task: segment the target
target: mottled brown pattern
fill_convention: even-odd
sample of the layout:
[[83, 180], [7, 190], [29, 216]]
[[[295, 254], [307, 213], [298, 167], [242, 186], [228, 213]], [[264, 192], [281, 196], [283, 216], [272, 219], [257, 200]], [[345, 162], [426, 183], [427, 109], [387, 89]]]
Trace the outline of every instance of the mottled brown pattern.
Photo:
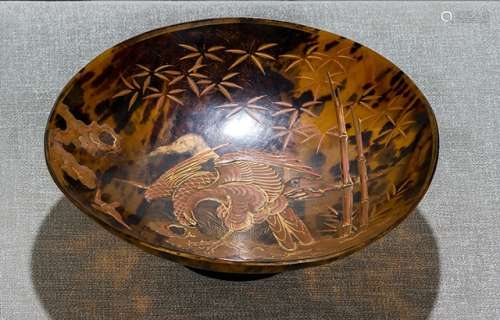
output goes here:
[[48, 123], [45, 148], [48, 166], [57, 184], [78, 207], [124, 237], [146, 248], [191, 266], [219, 271], [256, 273], [272, 272], [330, 261], [359, 249], [396, 226], [418, 203], [429, 186], [437, 162], [438, 134], [433, 113], [425, 98], [406, 75], [390, 62], [362, 45], [330, 33], [288, 23], [250, 19], [219, 19], [184, 24], [157, 30], [136, 37], [107, 50], [90, 63], [70, 81], [57, 101]]

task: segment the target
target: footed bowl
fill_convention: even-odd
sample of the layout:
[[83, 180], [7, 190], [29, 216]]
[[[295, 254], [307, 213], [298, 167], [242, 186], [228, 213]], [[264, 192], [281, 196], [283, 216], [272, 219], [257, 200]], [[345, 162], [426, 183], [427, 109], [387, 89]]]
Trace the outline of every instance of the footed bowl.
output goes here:
[[81, 210], [115, 233], [148, 250], [195, 268], [228, 273], [270, 273], [327, 262], [358, 250], [392, 229], [415, 208], [428, 188], [436, 166], [438, 150], [438, 132], [435, 118], [427, 100], [407, 75], [388, 60], [361, 44], [331, 33], [291, 23], [247, 18], [226, 18], [185, 23], [151, 31], [125, 41], [103, 52], [77, 73], [66, 86], [56, 101], [47, 124], [45, 143], [46, 160], [53, 179], [66, 196]]

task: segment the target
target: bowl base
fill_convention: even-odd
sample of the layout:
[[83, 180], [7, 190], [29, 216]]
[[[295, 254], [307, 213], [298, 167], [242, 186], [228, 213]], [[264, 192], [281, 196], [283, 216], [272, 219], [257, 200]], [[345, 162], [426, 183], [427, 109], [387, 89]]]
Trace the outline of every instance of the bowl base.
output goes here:
[[232, 273], [228, 273], [212, 271], [194, 268], [192, 267], [185, 267], [192, 271], [203, 276], [215, 279], [229, 281], [235, 281], [239, 282], [246, 281], [253, 281], [268, 278], [273, 276], [278, 273], [258, 274], [252, 274]]

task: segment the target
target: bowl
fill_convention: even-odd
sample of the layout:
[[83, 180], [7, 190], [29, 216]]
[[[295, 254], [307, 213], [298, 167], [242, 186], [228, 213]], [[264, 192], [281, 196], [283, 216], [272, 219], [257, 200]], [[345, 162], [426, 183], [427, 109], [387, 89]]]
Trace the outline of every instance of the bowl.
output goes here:
[[415, 208], [429, 187], [437, 163], [438, 135], [436, 121], [429, 103], [407, 75], [388, 60], [359, 43], [331, 33], [291, 23], [247, 18], [228, 18], [190, 22], [154, 30], [127, 40], [103, 52], [77, 73], [63, 89], [50, 114], [45, 134], [45, 152], [48, 168], [56, 184], [79, 209], [94, 218], [109, 230], [147, 250], [195, 268], [225, 273], [271, 273], [324, 263], [359, 250], [396, 226]]

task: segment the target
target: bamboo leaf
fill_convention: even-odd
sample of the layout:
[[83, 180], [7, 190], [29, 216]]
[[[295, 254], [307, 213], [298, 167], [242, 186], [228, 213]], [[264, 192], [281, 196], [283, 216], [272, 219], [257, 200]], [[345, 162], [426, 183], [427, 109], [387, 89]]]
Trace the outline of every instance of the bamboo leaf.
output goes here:
[[241, 111], [242, 109], [242, 107], [238, 107], [236, 108], [230, 112], [225, 116], [226, 119], [229, 118], [235, 114]]
[[247, 101], [249, 102], [246, 103], [251, 104], [265, 97], [267, 95], [262, 95], [260, 96], [254, 97]]
[[[201, 64], [203, 60], [203, 56], [201, 55], [200, 55], [195, 62], [195, 63], [194, 67], [199, 66], [201, 66]], [[199, 70], [197, 69], [199, 68], [195, 69], [195, 70]]]
[[170, 81], [169, 80], [167, 77], [159, 73], [158, 73], [153, 74], [158, 78], [166, 82]]
[[252, 111], [248, 109], [244, 109], [245, 112], [256, 121], [256, 122], [261, 123], [261, 122], [257, 115]]
[[223, 46], [213, 46], [209, 48], [208, 47], [207, 52], [213, 52], [218, 51], [226, 48]]
[[136, 78], [132, 78], [132, 83], [135, 88], [136, 89], [140, 89], [140, 85], [138, 83], [135, 79]]
[[167, 93], [172, 94], [176, 94], [181, 93], [185, 91], [184, 89], [175, 89], [171, 90]]
[[292, 109], [285, 109], [278, 111], [272, 114], [271, 116], [276, 116], [284, 114], [291, 112], [293, 112], [296, 110]]
[[164, 105], [166, 101], [166, 97], [164, 95], [160, 95], [162, 96], [158, 99], [157, 100], [155, 107], [158, 109], [164, 106]]
[[243, 50], [239, 49], [226, 49], [228, 50], [224, 50], [229, 53], [239, 54], [243, 55], [248, 53], [247, 52]]
[[307, 76], [297, 76], [296, 79], [302, 79], [307, 80], [314, 81], [314, 78]]
[[290, 141], [291, 135], [289, 132], [286, 136], [284, 141], [283, 144], [282, 150], [284, 151], [288, 145], [289, 141]]
[[285, 54], [278, 56], [281, 58], [294, 59], [301, 60], [302, 58], [300, 56], [291, 54]]
[[129, 89], [124, 89], [126, 90], [123, 90], [119, 92], [113, 96], [112, 95], [112, 99], [123, 96], [130, 94], [132, 91], [133, 93], [133, 91]]
[[144, 94], [148, 87], [149, 87], [151, 79], [151, 76], [148, 76], [145, 80], [143, 84], [143, 94]]
[[222, 62], [220, 63], [224, 62], [223, 59], [222, 59], [219, 57], [215, 55], [210, 53], [206, 53], [205, 56], [210, 59], [215, 61]]
[[196, 47], [186, 44], [179, 44], [179, 46], [190, 51], [197, 52], [199, 51]]
[[357, 60], [351, 57], [342, 55], [338, 55], [337, 57], [340, 58], [346, 59], [348, 60], [355, 61]]
[[302, 107], [306, 108], [316, 105], [322, 104], [322, 102], [320, 101], [311, 101], [307, 102], [303, 104], [302, 103]]
[[192, 91], [199, 97], [200, 94], [199, 89], [194, 81], [191, 77], [187, 77], [187, 81]]
[[302, 143], [304, 143], [308, 141], [313, 139], [314, 138], [318, 137], [320, 134], [318, 133], [314, 133], [316, 134], [310, 135], [306, 138], [303, 141], [302, 139]]
[[315, 72], [314, 68], [310, 61], [308, 59], [304, 59], [304, 61], [311, 71], [311, 72]]
[[259, 59], [253, 55], [250, 55], [250, 57], [254, 63], [259, 69], [262, 73], [263, 74], [265, 75], [265, 72], [263, 67]]
[[230, 101], [234, 100], [232, 98], [232, 97], [229, 92], [225, 87], [220, 84], [218, 85], [217, 86], [217, 87], [222, 94]]
[[251, 109], [266, 111], [267, 111], [267, 108], [257, 105], [253, 104], [247, 104], [247, 107]]
[[212, 83], [213, 84], [211, 84], [206, 87], [201, 91], [200, 96], [203, 96], [212, 90], [216, 85]]
[[284, 136], [285, 135], [289, 133], [287, 131], [283, 131], [278, 133], [277, 133], [270, 138], [272, 139], [279, 138]]
[[268, 54], [260, 52], [255, 52], [255, 55], [265, 59], [271, 60], [275, 60], [276, 59], [272, 56]]
[[309, 55], [314, 51], [317, 49], [318, 49], [319, 45], [315, 45], [311, 46], [311, 47], [307, 49], [306, 54]]
[[189, 69], [188, 68], [188, 73], [198, 72], [197, 71], [201, 68], [206, 66], [200, 62], [198, 62], [202, 60], [197, 60], [195, 64]]
[[237, 66], [243, 62], [251, 55], [248, 54], [246, 54], [242, 56], [235, 61], [228, 69], [229, 70], [230, 70]]
[[135, 92], [135, 93], [130, 100], [128, 107], [129, 112], [130, 110], [136, 101], [138, 97], [139, 93], [137, 92]]
[[311, 111], [307, 109], [302, 109], [303, 112], [315, 118], [319, 117]]
[[316, 55], [311, 55], [307, 57], [307, 59], [312, 60], [323, 60], [324, 58], [320, 56]]
[[212, 81], [208, 79], [200, 79], [202, 80], [197, 80], [197, 84], [208, 85], [212, 84]]
[[293, 108], [293, 105], [290, 103], [282, 101], [278, 101], [280, 102], [273, 102], [273, 104], [283, 107], [289, 108]]
[[150, 72], [143, 71], [145, 72], [142, 72], [132, 75], [133, 78], [137, 78], [136, 77], [138, 78], [146, 76], [150, 74]]
[[172, 81], [168, 84], [173, 85], [182, 80], [185, 76], [184, 75], [180, 75], [178, 76], [173, 79], [172, 80]]
[[297, 110], [294, 110], [289, 120], [289, 128], [292, 128], [297, 120], [298, 116], [298, 114]]
[[288, 131], [288, 128], [287, 128], [283, 126], [272, 126], [271, 128], [275, 130], [283, 130]]
[[164, 96], [164, 94], [162, 93], [154, 93], [156, 94], [151, 94], [144, 97], [144, 100], [150, 100], [148, 99], [158, 98]]
[[230, 79], [239, 74], [238, 72], [233, 72], [231, 73], [230, 73], [226, 75], [222, 78], [222, 81], [226, 81]]
[[160, 66], [153, 71], [155, 72], [160, 72], [170, 67], [172, 67], [172, 65], [167, 64], [165, 65]]
[[221, 84], [219, 85], [226, 86], [232, 88], [243, 89], [242, 87], [232, 82], [223, 81], [219, 83]]
[[179, 105], [183, 105], [183, 102], [179, 99], [176, 97], [172, 95], [169, 95], [168, 93], [167, 97], [172, 100], [179, 104]]
[[208, 78], [207, 76], [199, 73], [192, 73], [191, 72], [190, 77], [194, 77], [200, 79], [204, 79]]
[[267, 43], [262, 45], [257, 48], [257, 51], [261, 51], [267, 49], [268, 49], [277, 45], [279, 44], [275, 43]]
[[230, 104], [225, 104], [213, 107], [216, 109], [223, 108], [231, 108], [240, 106], [236, 103], [228, 103]]
[[345, 73], [346, 71], [345, 67], [338, 61], [334, 59], [331, 60], [331, 61], [338, 65], [343, 72]]
[[183, 60], [190, 59], [196, 57], [201, 56], [201, 54], [197, 52], [193, 52], [195, 53], [191, 53], [184, 56], [179, 59], [179, 60]]
[[284, 72], [288, 72], [290, 70], [295, 66], [299, 64], [301, 62], [301, 58], [300, 60], [297, 60], [291, 63], [285, 68]]
[[128, 82], [123, 76], [120, 76], [120, 77], [122, 81], [125, 85], [127, 87], [132, 90], [134, 90], [135, 89], [133, 85]]
[[166, 74], [167, 74], [171, 75], [176, 76], [181, 74], [181, 72], [176, 70], [167, 70], [163, 72]]
[[139, 64], [136, 64], [136, 66], [148, 72], [151, 72], [151, 70], [143, 65]]

